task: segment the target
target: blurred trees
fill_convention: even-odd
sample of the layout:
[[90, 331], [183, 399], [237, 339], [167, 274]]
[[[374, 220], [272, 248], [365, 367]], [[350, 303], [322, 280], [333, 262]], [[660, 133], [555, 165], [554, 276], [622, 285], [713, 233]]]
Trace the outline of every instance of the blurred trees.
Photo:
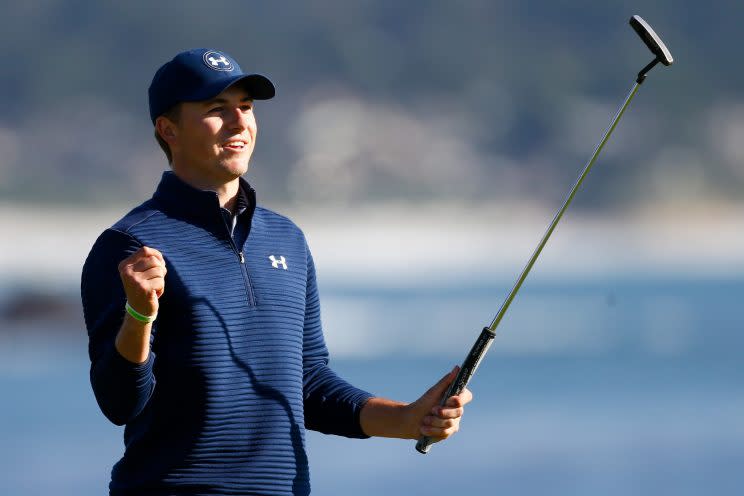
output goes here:
[[607, 208], [659, 202], [741, 201], [743, 188], [744, 70], [734, 63], [744, 11], [733, 0], [706, 4], [661, 0], [650, 6], [642, 2], [535, 1], [324, 1], [291, 3], [231, 1], [98, 2], [39, 0], [32, 2], [8, 2], [0, 8], [0, 39], [3, 49], [0, 83], [0, 200], [25, 202], [134, 203], [149, 195], [166, 163], [155, 143], [147, 113], [146, 89], [157, 67], [182, 49], [205, 46], [226, 50], [240, 61], [244, 70], [265, 73], [277, 83], [277, 99], [257, 105], [259, 140], [250, 177], [263, 201], [327, 203], [454, 200], [475, 203], [494, 200], [556, 203], [570, 186], [649, 54], [626, 23], [631, 14], [640, 13], [661, 34], [677, 60], [672, 69], [656, 68], [618, 128], [577, 207]]

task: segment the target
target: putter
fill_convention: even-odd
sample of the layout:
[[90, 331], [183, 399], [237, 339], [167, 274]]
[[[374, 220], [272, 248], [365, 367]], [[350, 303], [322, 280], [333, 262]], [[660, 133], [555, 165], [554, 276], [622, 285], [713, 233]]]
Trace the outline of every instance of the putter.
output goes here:
[[[496, 335], [495, 331], [556, 226], [562, 217], [597, 158], [638, 89], [645, 79], [648, 72], [660, 62], [667, 67], [673, 63], [673, 57], [663, 42], [650, 26], [639, 15], [633, 15], [630, 19], [629, 23], [654, 55], [654, 59], [639, 72], [634, 84], [622, 105], [613, 119], [570, 192], [540, 241], [532, 255], [500, 309], [489, 326], [484, 328], [461, 366], [457, 376], [444, 395], [440, 404], [443, 406], [449, 397], [460, 394], [470, 381]], [[435, 441], [430, 437], [424, 436], [417, 441], [416, 448], [422, 454], [427, 454]]]

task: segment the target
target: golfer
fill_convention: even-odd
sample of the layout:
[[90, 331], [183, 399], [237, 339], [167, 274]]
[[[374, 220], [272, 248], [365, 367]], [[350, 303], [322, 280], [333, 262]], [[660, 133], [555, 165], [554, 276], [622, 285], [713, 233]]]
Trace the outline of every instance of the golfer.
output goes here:
[[170, 164], [152, 196], [100, 235], [86, 260], [82, 275], [82, 300], [89, 339], [90, 379], [100, 409], [113, 423], [124, 426], [125, 453], [112, 469], [110, 495], [309, 495], [309, 470], [305, 447], [305, 428], [355, 438], [377, 436], [416, 439], [425, 434], [443, 440], [457, 431], [464, 406], [473, 398], [468, 390], [437, 405], [457, 370], [450, 372], [412, 404], [376, 397], [347, 383], [328, 367], [328, 353], [323, 337], [315, 265], [302, 231], [286, 218], [256, 204], [256, 193], [244, 179], [258, 134], [253, 101], [273, 98], [275, 86], [264, 76], [244, 73], [234, 59], [223, 51], [198, 49], [182, 52], [158, 69], [149, 88], [149, 107], [155, 135]]

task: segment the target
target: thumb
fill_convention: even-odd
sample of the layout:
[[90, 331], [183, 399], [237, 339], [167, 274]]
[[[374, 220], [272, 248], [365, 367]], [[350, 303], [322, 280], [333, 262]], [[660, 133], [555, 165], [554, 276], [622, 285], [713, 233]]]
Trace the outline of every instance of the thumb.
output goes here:
[[444, 376], [433, 386], [426, 392], [424, 396], [428, 398], [432, 398], [437, 401], [441, 399], [444, 394], [449, 386], [455, 378], [460, 368], [459, 366], [455, 366], [452, 371], [449, 372]]
[[160, 290], [152, 289], [154, 290], [151, 290], [149, 299], [150, 303], [157, 307], [159, 298], [162, 294], [162, 290], [158, 291]]

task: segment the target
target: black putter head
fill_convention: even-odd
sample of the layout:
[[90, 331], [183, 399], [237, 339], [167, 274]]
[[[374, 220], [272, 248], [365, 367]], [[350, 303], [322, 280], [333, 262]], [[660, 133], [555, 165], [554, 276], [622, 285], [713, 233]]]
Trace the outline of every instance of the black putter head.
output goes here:
[[628, 22], [641, 38], [650, 50], [663, 65], [670, 66], [673, 62], [673, 58], [670, 52], [660, 38], [654, 31], [649, 24], [644, 21], [639, 15], [633, 15]]

